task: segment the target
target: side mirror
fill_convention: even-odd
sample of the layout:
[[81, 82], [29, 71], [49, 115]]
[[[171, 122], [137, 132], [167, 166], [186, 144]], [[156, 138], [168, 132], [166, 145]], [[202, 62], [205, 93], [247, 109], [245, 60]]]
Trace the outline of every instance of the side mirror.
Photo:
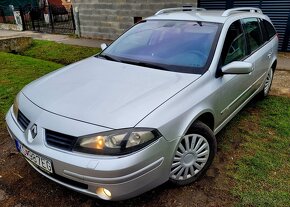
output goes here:
[[101, 46], [102, 51], [106, 49], [108, 47], [106, 43], [102, 43]]
[[248, 74], [252, 72], [253, 70], [253, 64], [251, 63], [240, 61], [235, 61], [226, 65], [221, 68], [223, 74]]

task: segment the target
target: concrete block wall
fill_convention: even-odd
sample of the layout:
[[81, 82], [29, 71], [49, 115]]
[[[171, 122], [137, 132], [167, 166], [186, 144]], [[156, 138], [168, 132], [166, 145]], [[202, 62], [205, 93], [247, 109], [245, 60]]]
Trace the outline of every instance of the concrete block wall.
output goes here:
[[144, 18], [152, 15], [159, 10], [164, 8], [179, 7], [186, 4], [197, 5], [197, 0], [142, 0], [144, 1], [138, 0], [72, 0], [73, 7], [79, 11], [79, 15], [80, 33], [82, 37], [88, 37], [112, 40], [116, 39], [118, 36], [131, 27], [134, 23], [134, 17], [142, 17]]

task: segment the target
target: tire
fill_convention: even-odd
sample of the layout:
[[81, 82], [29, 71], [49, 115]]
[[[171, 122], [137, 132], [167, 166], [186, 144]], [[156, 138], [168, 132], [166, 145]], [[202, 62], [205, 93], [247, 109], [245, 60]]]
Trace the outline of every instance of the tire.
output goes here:
[[180, 186], [189, 184], [195, 181], [204, 175], [207, 170], [211, 164], [213, 160], [216, 153], [217, 147], [216, 139], [212, 131], [208, 126], [201, 122], [197, 120], [192, 126], [185, 136], [182, 137], [179, 142], [172, 162], [169, 180], [173, 183]]
[[265, 79], [264, 85], [262, 91], [257, 95], [261, 98], [266, 98], [264, 97], [268, 96], [272, 83], [274, 73], [273, 68], [270, 68], [270, 69], [267, 74], [266, 81]]

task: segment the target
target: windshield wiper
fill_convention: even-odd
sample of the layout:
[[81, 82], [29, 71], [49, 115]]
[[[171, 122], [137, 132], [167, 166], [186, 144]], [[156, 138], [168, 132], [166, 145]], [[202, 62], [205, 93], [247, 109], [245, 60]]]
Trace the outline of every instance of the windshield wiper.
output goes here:
[[203, 26], [201, 21], [197, 21], [197, 23], [200, 25], [198, 26]]
[[99, 57], [104, 58], [104, 59], [118, 62], [130, 64], [146, 67], [158, 69], [162, 70], [171, 71], [168, 68], [161, 66], [157, 64], [150, 63], [144, 62], [133, 61], [125, 60], [121, 60], [116, 58], [109, 55], [100, 54], [100, 55], [96, 56]]
[[107, 55], [99, 54], [101, 55], [96, 56], [99, 57], [104, 58], [104, 59], [113, 61], [118, 62], [122, 62], [122, 61], [114, 57]]
[[153, 68], [163, 70], [170, 71], [168, 68], [155, 64], [152, 63], [142, 62], [128, 61], [122, 60], [123, 63], [131, 64], [145, 67]]

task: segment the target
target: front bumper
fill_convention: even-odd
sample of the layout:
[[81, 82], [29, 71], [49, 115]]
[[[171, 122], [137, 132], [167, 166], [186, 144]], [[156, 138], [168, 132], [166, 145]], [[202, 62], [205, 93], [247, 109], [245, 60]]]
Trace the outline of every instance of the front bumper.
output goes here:
[[[27, 139], [27, 130], [23, 131], [16, 120], [11, 108], [6, 116], [6, 121], [8, 130], [12, 138], [17, 140], [22, 144], [34, 152], [51, 160], [53, 164], [54, 174], [50, 175], [36, 167], [33, 163], [29, 162], [38, 172], [52, 180], [69, 188], [85, 194], [103, 199], [112, 200], [121, 200], [131, 198], [149, 190], [167, 181], [169, 176], [174, 149], [176, 145], [175, 141], [171, 142], [166, 141], [163, 137], [139, 151], [125, 156], [103, 156], [91, 155], [74, 152], [65, 151], [51, 147], [47, 145], [44, 136], [44, 129], [52, 129], [51, 123], [61, 126], [70, 126], [70, 133], [78, 129], [84, 133], [90, 134], [105, 130], [98, 126], [91, 125], [59, 116], [45, 111], [30, 102], [26, 99], [24, 105], [30, 104], [29, 109], [32, 113], [23, 110], [31, 122], [28, 127], [29, 130], [33, 124], [37, 124], [38, 128], [37, 136], [32, 142]], [[103, 196], [99, 191], [104, 188], [112, 192], [110, 197]]]

